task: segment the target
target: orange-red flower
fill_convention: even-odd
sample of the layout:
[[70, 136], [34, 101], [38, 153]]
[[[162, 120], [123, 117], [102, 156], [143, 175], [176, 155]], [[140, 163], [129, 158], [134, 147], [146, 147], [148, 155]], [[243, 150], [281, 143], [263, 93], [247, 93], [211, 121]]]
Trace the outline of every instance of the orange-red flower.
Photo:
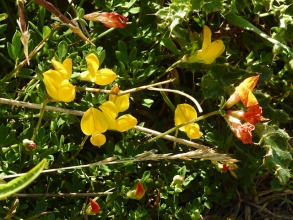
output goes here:
[[247, 112], [243, 111], [244, 110], [239, 110], [235, 111], [231, 110], [226, 111], [226, 113], [233, 116], [238, 118], [243, 121], [248, 122], [254, 125], [259, 122], [267, 120], [266, 118], [262, 117], [262, 108], [257, 104], [258, 105], [250, 106]]
[[100, 207], [98, 203], [94, 200], [90, 198], [89, 197], [90, 202], [90, 206], [86, 209], [86, 213], [89, 215], [94, 215], [98, 213], [100, 209]]
[[128, 192], [126, 196], [129, 198], [134, 199], [140, 200], [144, 195], [145, 194], [145, 190], [143, 186], [140, 182], [138, 182], [135, 190], [132, 190]]
[[254, 76], [246, 79], [238, 86], [236, 87], [235, 91], [230, 97], [227, 101], [225, 107], [226, 109], [231, 107], [241, 100], [241, 101], [245, 107], [248, 107], [253, 106], [258, 104], [258, 102], [256, 98], [252, 92], [253, 88], [255, 87], [257, 82], [259, 78], [259, 76]]
[[125, 28], [128, 23], [129, 25], [128, 18], [121, 15], [115, 12], [96, 12], [92, 13], [84, 15], [84, 19], [94, 21], [103, 23], [106, 27], [113, 28]]
[[234, 117], [228, 114], [226, 114], [225, 117], [226, 120], [230, 126], [231, 129], [237, 138], [241, 140], [243, 144], [252, 144], [252, 133], [251, 133], [255, 128], [255, 126], [249, 122], [247, 122], [243, 124], [241, 123], [240, 119]]

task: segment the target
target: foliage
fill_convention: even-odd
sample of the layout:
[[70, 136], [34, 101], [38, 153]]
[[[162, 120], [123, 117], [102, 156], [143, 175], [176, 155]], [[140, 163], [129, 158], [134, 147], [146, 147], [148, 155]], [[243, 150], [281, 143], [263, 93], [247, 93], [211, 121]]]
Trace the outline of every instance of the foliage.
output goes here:
[[[245, 0], [199, 0], [101, 1], [52, 1], [36, 0], [26, 2], [22, 1], [2, 0], [0, 15], [0, 63], [2, 67], [0, 82], [1, 97], [0, 138], [0, 195], [4, 200], [0, 204], [0, 218], [11, 219], [185, 219], [200, 219], [210, 215], [215, 219], [236, 219], [245, 213], [248, 206], [255, 212], [254, 218], [273, 218], [286, 219], [291, 213], [279, 205], [280, 200], [290, 208], [293, 202], [283, 196], [291, 195], [292, 159], [292, 149], [290, 143], [292, 132], [293, 97], [292, 93], [293, 55], [292, 45], [293, 35], [293, 8], [291, 1]], [[49, 170], [41, 172], [46, 162]], [[278, 208], [280, 214], [269, 212]], [[247, 85], [251, 78], [258, 79]], [[237, 207], [238, 212], [232, 212]], [[176, 80], [164, 81], [171, 78]]]

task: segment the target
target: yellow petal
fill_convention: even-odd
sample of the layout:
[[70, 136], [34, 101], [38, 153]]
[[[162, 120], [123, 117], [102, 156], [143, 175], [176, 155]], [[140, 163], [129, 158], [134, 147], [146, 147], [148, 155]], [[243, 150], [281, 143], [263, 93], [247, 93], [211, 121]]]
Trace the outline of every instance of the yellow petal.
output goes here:
[[70, 84], [68, 80], [63, 80], [63, 82], [62, 82], [58, 91], [58, 96], [60, 100], [61, 101], [66, 102], [70, 102], [74, 100], [76, 92], [75, 88], [76, 87], [71, 84]]
[[[205, 64], [209, 64], [213, 63], [215, 59], [219, 57], [225, 50], [225, 46], [222, 40], [217, 40], [213, 42], [212, 42], [205, 52], [203, 53], [201, 53], [202, 58], [197, 58], [202, 60]], [[199, 54], [198, 56], [200, 56]]]
[[211, 43], [211, 36], [212, 34], [210, 28], [208, 26], [204, 25], [203, 32], [203, 38], [202, 51], [204, 51], [208, 49]]
[[90, 138], [91, 143], [95, 146], [101, 147], [104, 143], [105, 145], [106, 139], [105, 135], [102, 134], [98, 132], [94, 132], [96, 133], [92, 134], [91, 139]]
[[202, 132], [200, 132], [199, 128], [200, 130], [200, 128], [198, 124], [194, 123], [192, 124], [188, 124], [190, 125], [185, 126], [185, 130], [187, 135], [190, 139], [197, 139], [201, 137], [202, 136]]
[[137, 119], [131, 115], [130, 114], [126, 114], [120, 117], [116, 120], [117, 124], [117, 128], [115, 130], [122, 132], [126, 131], [134, 127], [137, 123]]
[[91, 135], [97, 132], [103, 133], [104, 132], [108, 129], [108, 124], [106, 119], [103, 113], [97, 109], [96, 109], [92, 107], [85, 112], [81, 120], [81, 128], [82, 132], [86, 135]]
[[87, 63], [87, 69], [88, 69], [91, 81], [93, 82], [96, 80], [96, 76], [97, 74], [96, 73], [99, 67], [99, 62], [98, 57], [94, 54], [92, 53], [90, 54], [85, 58]]
[[110, 101], [108, 101], [99, 106], [99, 108], [103, 113], [105, 117], [108, 124], [109, 128], [115, 128], [116, 126], [116, 122], [115, 120], [118, 115], [118, 111], [114, 103]]
[[91, 82], [91, 80], [90, 76], [89, 71], [86, 71], [82, 72], [79, 76], [79, 80], [87, 81]]
[[55, 57], [53, 57], [51, 61], [53, 66], [54, 66], [55, 70], [59, 72], [63, 78], [64, 79], [65, 79], [69, 80], [71, 76], [72, 72], [72, 60], [69, 58], [66, 59], [63, 63], [63, 64], [55, 60]]
[[[109, 97], [109, 101], [112, 101], [114, 103], [118, 110], [118, 112], [122, 112], [126, 111], [129, 107], [129, 100], [130, 94], [126, 94], [121, 96], [118, 96], [114, 94], [110, 94]], [[118, 92], [122, 91], [120, 90], [119, 90], [118, 86], [113, 86], [111, 89], [111, 91]]]
[[59, 72], [58, 72], [54, 70], [49, 70], [43, 73], [44, 78], [44, 82], [47, 92], [53, 99], [58, 100], [59, 100], [58, 92], [60, 84], [62, 83], [63, 79]]
[[[197, 117], [197, 113], [196, 111], [191, 105], [187, 104], [178, 104], [175, 110], [175, 114], [174, 118], [175, 120], [175, 124], [176, 126], [194, 119]], [[185, 128], [186, 126], [182, 127], [180, 127], [179, 130], [185, 131]]]
[[112, 70], [105, 68], [104, 69], [98, 70], [96, 76], [95, 83], [99, 85], [106, 85], [111, 83], [116, 79], [116, 75]]

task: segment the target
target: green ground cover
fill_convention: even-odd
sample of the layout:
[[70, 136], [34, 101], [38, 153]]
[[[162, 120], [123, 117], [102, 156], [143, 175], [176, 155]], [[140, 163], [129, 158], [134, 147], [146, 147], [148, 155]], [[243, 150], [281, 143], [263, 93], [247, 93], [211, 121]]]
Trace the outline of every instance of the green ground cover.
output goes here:
[[293, 219], [292, 206], [292, 133], [291, 121], [293, 109], [293, 52], [292, 48], [293, 32], [293, 6], [290, 1], [258, 0], [175, 0], [171, 1], [153, 0], [117, 0], [49, 1], [39, 0], [23, 1], [1, 0], [0, 11], [0, 152], [0, 219], [217, 219]]

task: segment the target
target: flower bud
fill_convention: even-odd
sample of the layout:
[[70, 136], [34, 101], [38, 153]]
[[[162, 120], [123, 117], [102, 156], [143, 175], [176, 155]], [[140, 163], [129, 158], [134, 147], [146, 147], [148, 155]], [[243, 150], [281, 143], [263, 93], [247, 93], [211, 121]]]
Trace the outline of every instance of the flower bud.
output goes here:
[[100, 209], [100, 207], [96, 201], [91, 199], [92, 198], [89, 198], [90, 202], [90, 204], [86, 210], [87, 215], [94, 215], [98, 213]]
[[138, 181], [136, 189], [134, 190], [129, 191], [126, 196], [131, 199], [135, 199], [139, 200], [144, 196], [145, 192], [143, 185], [139, 182]]

